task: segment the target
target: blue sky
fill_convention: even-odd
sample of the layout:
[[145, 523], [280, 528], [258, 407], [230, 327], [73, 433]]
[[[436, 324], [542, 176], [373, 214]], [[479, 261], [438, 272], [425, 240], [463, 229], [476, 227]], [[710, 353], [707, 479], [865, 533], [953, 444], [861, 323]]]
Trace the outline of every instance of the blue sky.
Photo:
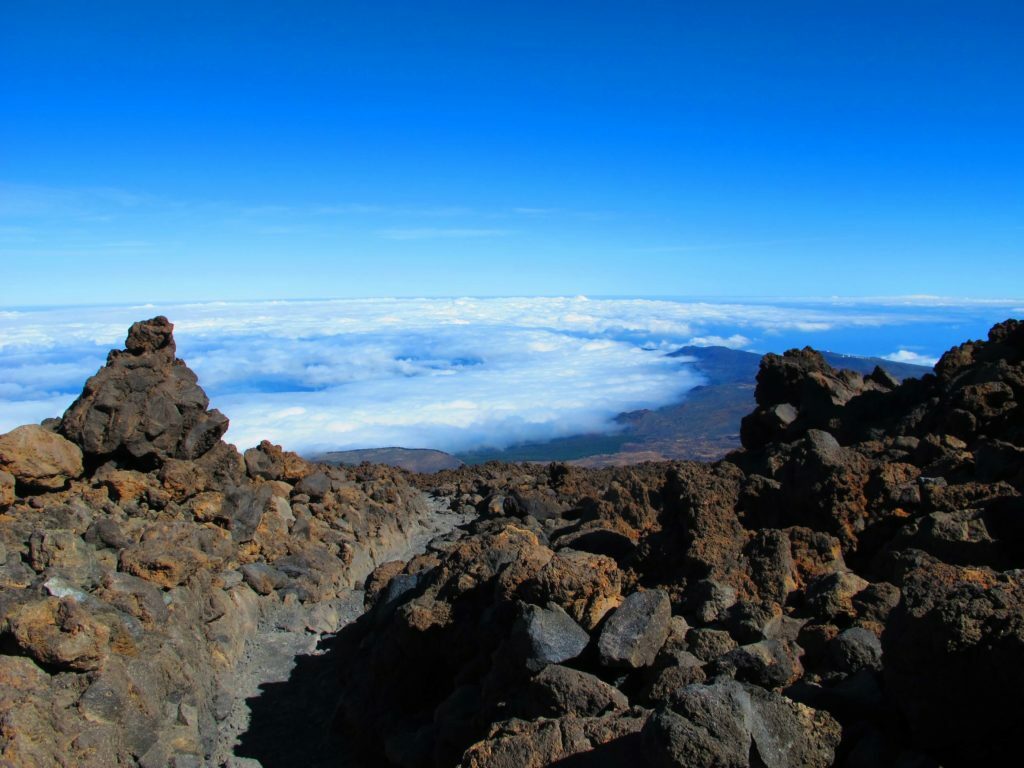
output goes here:
[[701, 3], [257, 2], [69, 2], [6, 3], [0, 13], [0, 305], [319, 297], [458, 295], [804, 296], [924, 294], [1018, 298], [1024, 283], [1024, 5], [1018, 2]]

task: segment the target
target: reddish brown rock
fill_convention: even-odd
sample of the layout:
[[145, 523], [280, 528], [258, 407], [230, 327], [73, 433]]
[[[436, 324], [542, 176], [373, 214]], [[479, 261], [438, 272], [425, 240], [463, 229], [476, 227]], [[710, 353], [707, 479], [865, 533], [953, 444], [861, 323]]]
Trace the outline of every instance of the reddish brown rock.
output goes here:
[[125, 454], [135, 459], [196, 459], [211, 449], [227, 429], [227, 419], [217, 410], [208, 410], [208, 398], [198, 385], [196, 375], [176, 358], [172, 324], [164, 316], [133, 324], [128, 334], [125, 351], [111, 351], [106, 366], [88, 381], [82, 394], [67, 410], [60, 425], [60, 432], [91, 457], [105, 457]]
[[12, 475], [16, 481], [29, 489], [40, 490], [56, 490], [65, 487], [69, 480], [80, 477], [83, 471], [82, 452], [77, 446], [57, 434], [35, 425], [25, 425], [0, 436], [0, 470]]

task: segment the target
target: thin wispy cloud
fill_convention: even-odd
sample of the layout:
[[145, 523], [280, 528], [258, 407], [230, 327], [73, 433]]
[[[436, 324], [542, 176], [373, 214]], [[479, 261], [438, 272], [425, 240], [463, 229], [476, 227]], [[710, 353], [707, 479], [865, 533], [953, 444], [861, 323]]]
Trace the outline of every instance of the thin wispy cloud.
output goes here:
[[890, 354], [882, 355], [883, 359], [889, 360], [895, 362], [932, 367], [938, 362], [938, 358], [931, 356], [918, 353], [911, 350], [901, 349], [896, 352]]
[[381, 230], [377, 233], [379, 237], [390, 240], [409, 241], [415, 240], [448, 239], [484, 238], [504, 237], [510, 235], [514, 231], [505, 229], [465, 228], [458, 227], [448, 228], [414, 228]]
[[634, 253], [646, 253], [650, 254], [673, 253], [709, 252], [762, 247], [772, 247], [823, 242], [831, 238], [789, 238], [787, 239], [774, 239], [730, 242], [694, 243], [646, 247], [633, 249]]
[[690, 339], [688, 344], [692, 346], [704, 347], [717, 346], [727, 347], [733, 349], [745, 349], [751, 346], [752, 340], [747, 337], [740, 334], [734, 334], [728, 337], [718, 336], [698, 336]]
[[113, 187], [53, 187], [42, 185], [31, 185], [0, 181], [0, 218], [31, 218], [49, 216], [69, 216], [86, 219], [109, 216], [113, 213], [150, 203], [154, 200], [149, 196]]

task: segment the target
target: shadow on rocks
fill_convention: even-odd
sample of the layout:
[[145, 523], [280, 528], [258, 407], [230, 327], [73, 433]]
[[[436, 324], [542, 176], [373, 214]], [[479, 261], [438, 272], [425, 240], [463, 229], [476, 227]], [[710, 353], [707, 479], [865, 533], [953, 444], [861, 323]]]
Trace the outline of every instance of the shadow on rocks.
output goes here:
[[239, 738], [239, 744], [234, 751], [235, 756], [256, 759], [265, 768], [319, 768], [329, 766], [333, 768], [365, 768], [371, 764], [358, 756], [355, 744], [342, 734], [335, 720], [341, 683], [342, 660], [354, 651], [354, 644], [358, 642], [357, 621], [341, 629], [338, 634], [323, 638], [318, 645], [318, 655], [299, 655], [288, 681], [262, 684], [259, 695], [247, 700], [251, 715], [248, 729]]

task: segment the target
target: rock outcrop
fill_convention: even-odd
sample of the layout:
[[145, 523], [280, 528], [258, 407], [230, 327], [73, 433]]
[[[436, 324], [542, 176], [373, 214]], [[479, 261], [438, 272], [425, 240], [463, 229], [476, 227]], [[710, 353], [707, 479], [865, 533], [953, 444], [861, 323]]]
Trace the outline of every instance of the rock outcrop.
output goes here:
[[171, 324], [162, 317], [132, 325], [124, 350], [115, 350], [61, 420], [57, 431], [29, 425], [0, 436], [0, 764], [14, 766], [201, 766], [215, 764], [223, 721], [232, 707], [231, 675], [261, 623], [274, 618], [318, 632], [334, 629], [347, 591], [418, 532], [427, 510], [422, 494], [396, 470], [371, 466], [350, 470], [313, 465], [266, 442], [243, 456], [221, 439], [228, 421], [209, 404], [193, 373], [176, 356]]
[[[345, 663], [339, 694], [342, 728], [362, 737], [369, 764], [385, 760], [400, 766], [610, 765], [665, 766], [956, 766], [1013, 764], [1023, 666], [1024, 473], [1024, 324], [1013, 321], [994, 327], [987, 342], [972, 342], [946, 353], [933, 375], [900, 383], [880, 370], [864, 375], [834, 370], [812, 349], [765, 356], [758, 379], [757, 409], [743, 424], [745, 449], [716, 464], [666, 463], [605, 470], [488, 464], [418, 478], [423, 488], [480, 517], [457, 547], [381, 575], [382, 581], [416, 575], [417, 588], [372, 613]], [[544, 636], [541, 615], [557, 609], [572, 618], [572, 649], [552, 656], [522, 649], [523, 617], [531, 617], [529, 636]]]
[[195, 460], [202, 456], [217, 444], [228, 427], [228, 419], [217, 410], [208, 410], [209, 402], [195, 375], [176, 355], [172, 324], [163, 316], [136, 323], [129, 330], [124, 350], [111, 350], [105, 367], [87, 381], [83, 393], [70, 407], [61, 421], [60, 432], [80, 447], [91, 460], [95, 461], [117, 456], [123, 462], [134, 459], [140, 462], [171, 459]]

